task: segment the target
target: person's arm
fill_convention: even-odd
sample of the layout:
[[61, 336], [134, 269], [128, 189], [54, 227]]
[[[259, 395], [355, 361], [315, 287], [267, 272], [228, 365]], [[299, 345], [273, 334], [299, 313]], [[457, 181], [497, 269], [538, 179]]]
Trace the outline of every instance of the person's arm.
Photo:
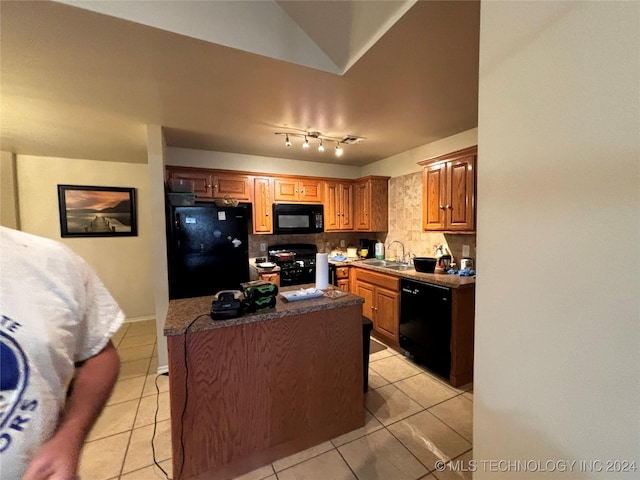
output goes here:
[[119, 357], [113, 344], [110, 340], [101, 352], [87, 360], [76, 369], [72, 385], [59, 426], [51, 439], [42, 446], [28, 467], [22, 480], [76, 480], [80, 456], [84, 441], [94, 423], [100, 414], [112, 391], [119, 373]]

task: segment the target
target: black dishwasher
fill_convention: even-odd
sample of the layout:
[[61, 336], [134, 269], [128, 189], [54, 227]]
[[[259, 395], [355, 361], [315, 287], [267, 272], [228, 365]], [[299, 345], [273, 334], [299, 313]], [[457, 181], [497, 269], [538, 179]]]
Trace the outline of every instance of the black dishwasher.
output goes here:
[[451, 358], [450, 344], [451, 334], [451, 289], [446, 287], [411, 280], [401, 279], [401, 291], [399, 341], [400, 347], [406, 351], [417, 362], [424, 365], [431, 370], [447, 378], [450, 376]]

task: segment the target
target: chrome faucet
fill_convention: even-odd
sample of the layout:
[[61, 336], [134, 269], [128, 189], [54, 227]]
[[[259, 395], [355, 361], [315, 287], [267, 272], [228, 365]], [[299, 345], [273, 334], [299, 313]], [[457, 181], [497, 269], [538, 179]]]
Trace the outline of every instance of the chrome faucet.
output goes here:
[[391, 241], [387, 247], [387, 250], [389, 250], [392, 245], [396, 243], [398, 243], [402, 248], [402, 255], [399, 259], [400, 264], [405, 262], [405, 248], [402, 242], [398, 241], [392, 241], [392, 243]]

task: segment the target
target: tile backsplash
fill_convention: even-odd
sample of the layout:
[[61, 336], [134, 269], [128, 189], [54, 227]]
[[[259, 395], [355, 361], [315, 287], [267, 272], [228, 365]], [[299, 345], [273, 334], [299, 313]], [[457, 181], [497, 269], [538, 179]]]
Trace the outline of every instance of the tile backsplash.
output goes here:
[[[346, 248], [350, 246], [358, 246], [360, 238], [374, 239], [378, 238], [375, 233], [359, 232], [325, 232], [318, 234], [275, 235], [249, 235], [249, 257], [266, 257], [269, 253], [260, 249], [261, 244], [266, 244], [267, 248], [272, 245], [291, 243], [307, 243], [316, 245], [320, 253], [329, 252], [334, 249], [343, 249], [346, 253]], [[345, 248], [340, 247], [342, 241], [344, 241]]]

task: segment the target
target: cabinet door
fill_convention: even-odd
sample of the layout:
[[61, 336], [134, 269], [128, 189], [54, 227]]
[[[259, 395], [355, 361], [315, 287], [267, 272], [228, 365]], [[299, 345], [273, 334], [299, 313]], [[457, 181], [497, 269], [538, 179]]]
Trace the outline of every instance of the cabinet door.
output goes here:
[[369, 210], [370, 202], [371, 190], [369, 182], [359, 182], [355, 184], [355, 226], [356, 230], [367, 231], [370, 229], [370, 214]]
[[355, 294], [365, 299], [362, 308], [363, 316], [367, 318], [373, 322], [375, 327], [374, 302], [374, 287], [368, 283], [357, 281]]
[[335, 182], [326, 182], [326, 189], [324, 207], [324, 225], [325, 231], [335, 231], [340, 230], [339, 192], [339, 184]]
[[445, 202], [446, 188], [445, 189], [446, 171], [446, 163], [443, 162], [425, 167], [423, 171], [423, 230], [445, 230], [445, 224], [446, 212], [448, 206]]
[[325, 208], [325, 231], [353, 230], [353, 186], [350, 184], [345, 184], [337, 182], [326, 182], [324, 202]]
[[271, 283], [277, 285], [275, 286], [280, 286], [280, 277], [279, 273], [260, 273], [259, 276], [259, 280], [263, 280]]
[[349, 292], [349, 280], [348, 278], [346, 279], [339, 279], [337, 282], [337, 287], [341, 290], [346, 291], [344, 292]]
[[449, 230], [474, 230], [475, 226], [475, 184], [474, 180], [475, 160], [475, 155], [469, 155], [468, 157], [449, 162], [447, 164], [447, 193], [446, 228]]
[[340, 213], [340, 222], [342, 230], [354, 230], [353, 213], [353, 184], [340, 184], [340, 202], [341, 206]]
[[228, 197], [240, 200], [251, 201], [251, 196], [249, 176], [226, 174], [217, 174], [213, 176], [213, 198], [223, 198]]
[[254, 193], [253, 216], [253, 232], [257, 234], [262, 233], [266, 234], [273, 232], [271, 212], [272, 210], [272, 182], [270, 178], [254, 178]]
[[376, 322], [374, 326], [380, 331], [396, 341], [399, 339], [398, 333], [399, 323], [399, 294], [400, 293], [377, 287], [376, 288], [374, 299]]
[[194, 182], [194, 192], [197, 198], [213, 198], [212, 179], [211, 173], [192, 171], [169, 171], [169, 179], [178, 180], [189, 180]]
[[292, 179], [274, 178], [274, 189], [275, 187], [274, 201], [295, 202], [299, 200], [299, 188], [297, 180]]
[[306, 203], [322, 203], [323, 199], [324, 189], [324, 182], [319, 180], [309, 179], [300, 179], [298, 182], [299, 200]]

